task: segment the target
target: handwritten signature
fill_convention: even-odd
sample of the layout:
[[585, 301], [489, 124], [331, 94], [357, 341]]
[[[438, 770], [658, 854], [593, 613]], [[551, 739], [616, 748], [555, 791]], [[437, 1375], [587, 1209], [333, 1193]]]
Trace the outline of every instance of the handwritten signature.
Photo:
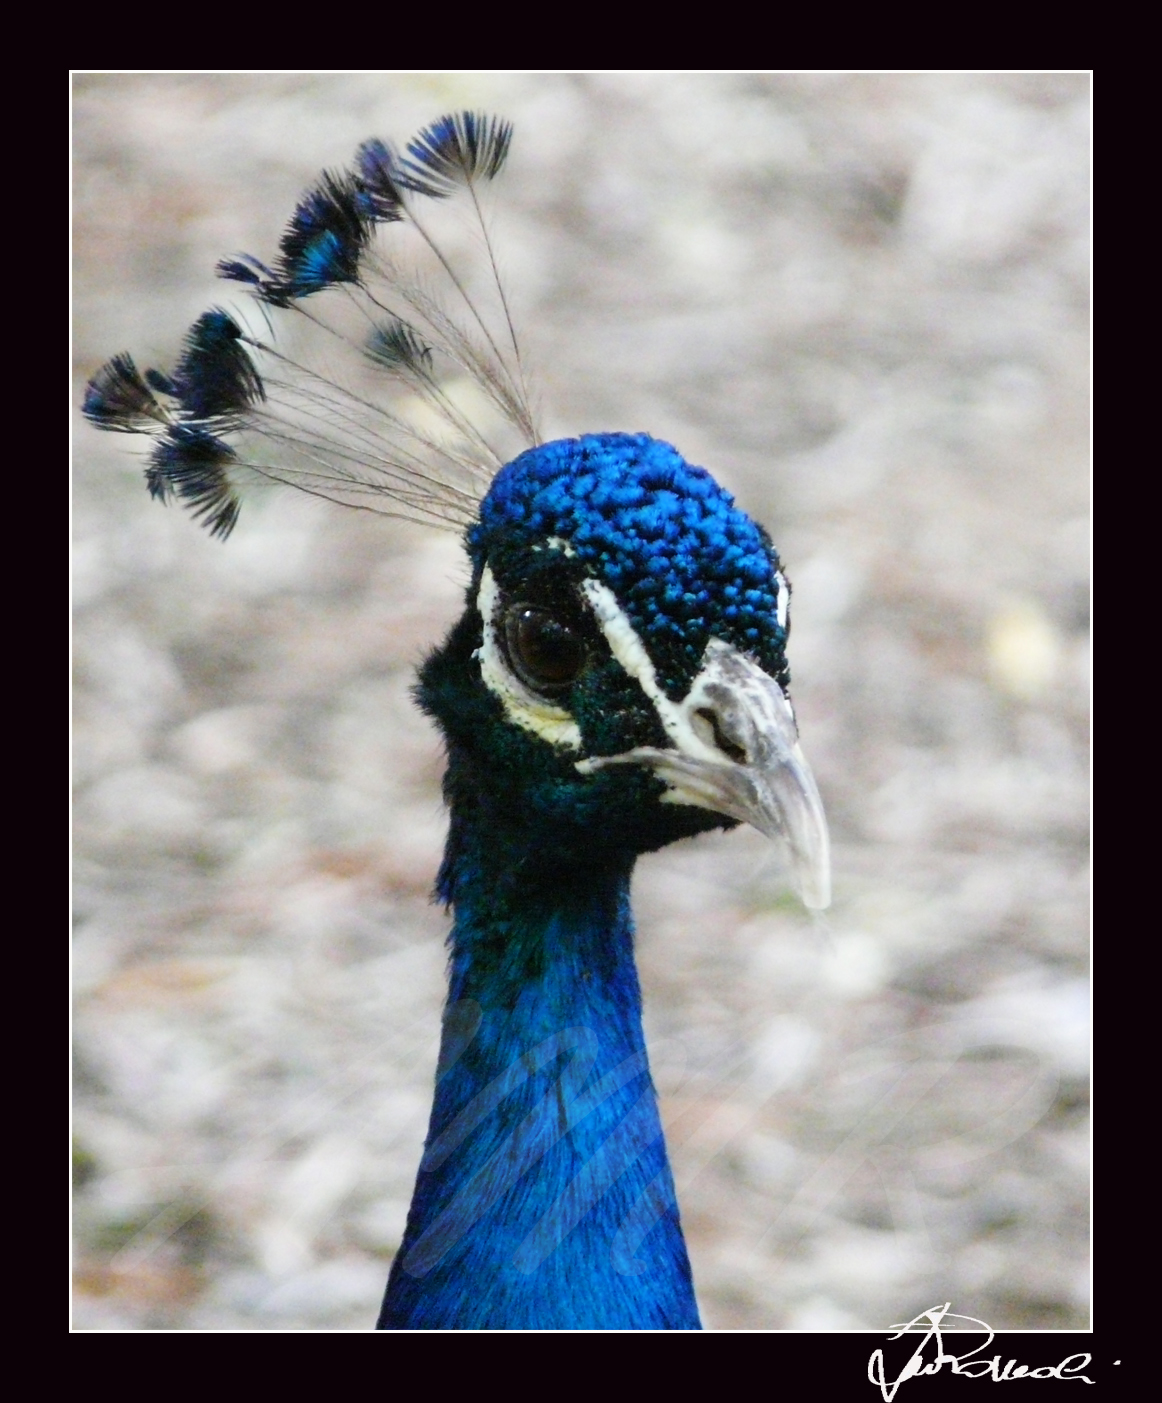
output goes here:
[[[994, 1338], [993, 1329], [980, 1320], [951, 1313], [951, 1302], [925, 1310], [906, 1324], [890, 1327], [897, 1332], [889, 1340], [896, 1340], [909, 1331], [926, 1324], [928, 1328], [915, 1351], [894, 1380], [887, 1380], [882, 1350], [875, 1350], [869, 1358], [868, 1379], [880, 1388], [885, 1403], [890, 1403], [901, 1383], [910, 1378], [939, 1374], [945, 1365], [951, 1366], [951, 1373], [1003, 1382], [1023, 1378], [1053, 1378], [1089, 1384], [1095, 1382], [1080, 1372], [1090, 1366], [1090, 1353], [1072, 1354], [1057, 1364], [1033, 1368], [1010, 1359], [1002, 1366], [1000, 1353], [990, 1357], [973, 1358], [987, 1350]], [[943, 1322], [952, 1320], [969, 1322], [969, 1326], [949, 1327], [959, 1329], [977, 1327], [988, 1334], [983, 1343], [958, 1355], [945, 1352], [942, 1330]], [[935, 1356], [929, 1360], [924, 1357], [925, 1348], [933, 1339], [936, 1347]]]

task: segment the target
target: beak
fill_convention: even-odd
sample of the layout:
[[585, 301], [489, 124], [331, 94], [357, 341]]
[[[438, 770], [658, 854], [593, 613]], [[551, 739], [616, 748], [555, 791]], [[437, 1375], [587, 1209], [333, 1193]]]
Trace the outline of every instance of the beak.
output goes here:
[[619, 764], [647, 765], [670, 787], [663, 801], [700, 807], [737, 819], [786, 844], [804, 905], [818, 910], [830, 905], [830, 859], [827, 823], [816, 783], [798, 742], [797, 727], [791, 705], [778, 683], [752, 660], [722, 640], [712, 639], [704, 655], [703, 667], [685, 699], [676, 704], [663, 697], [652, 698], [675, 748], [639, 747], [620, 755], [595, 757], [579, 762], [576, 769], [587, 774]]

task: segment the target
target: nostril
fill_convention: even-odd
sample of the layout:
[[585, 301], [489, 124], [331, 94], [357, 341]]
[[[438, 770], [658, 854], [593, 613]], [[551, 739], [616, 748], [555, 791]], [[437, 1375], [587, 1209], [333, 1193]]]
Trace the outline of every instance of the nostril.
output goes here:
[[708, 708], [703, 708], [693, 713], [710, 728], [715, 746], [732, 760], [740, 764], [747, 763], [748, 757], [745, 749], [725, 735], [718, 716], [714, 711]]

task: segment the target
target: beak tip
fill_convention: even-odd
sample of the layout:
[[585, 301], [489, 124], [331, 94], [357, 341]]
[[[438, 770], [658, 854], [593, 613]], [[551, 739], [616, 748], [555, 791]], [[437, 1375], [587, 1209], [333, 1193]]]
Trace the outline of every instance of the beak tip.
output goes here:
[[800, 888], [800, 897], [805, 907], [813, 911], [822, 911], [830, 908], [831, 900], [830, 880], [814, 878], [810, 881], [801, 883]]

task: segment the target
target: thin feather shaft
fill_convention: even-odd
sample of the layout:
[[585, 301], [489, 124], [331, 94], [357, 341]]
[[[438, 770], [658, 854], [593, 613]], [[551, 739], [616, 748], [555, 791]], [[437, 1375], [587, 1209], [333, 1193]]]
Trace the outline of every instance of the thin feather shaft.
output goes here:
[[320, 499], [355, 510], [367, 511], [377, 515], [441, 529], [459, 532], [470, 522], [471, 518], [458, 519], [442, 517], [424, 507], [412, 513], [349, 500], [346, 496], [341, 497], [309, 486], [298, 480], [289, 479], [280, 475], [277, 471], [260, 464], [243, 462], [239, 465], [274, 483], [290, 487]]
[[[384, 456], [371, 460], [362, 455], [345, 452], [329, 439], [316, 444], [297, 433], [287, 430], [280, 425], [265, 427], [263, 434], [266, 439], [283, 444], [319, 464], [321, 470], [318, 475], [346, 482], [364, 482], [358, 473], [334, 465], [348, 461], [369, 474], [375, 473], [398, 480], [398, 485], [393, 487], [393, 491], [440, 500], [440, 494], [451, 494], [466, 508], [474, 509], [478, 501], [477, 494], [460, 489], [450, 482], [417, 472], [413, 463], [395, 461]], [[418, 480], [426, 484], [423, 493], [415, 487]]]
[[[516, 363], [521, 403], [527, 407], [529, 396], [524, 364], [514, 323], [485, 216], [478, 198], [474, 182], [468, 181], [468, 187], [488, 258], [493, 279], [502, 307]], [[529, 416], [531, 428], [531, 412]]]
[[375, 306], [435, 343], [435, 347], [479, 383], [504, 418], [515, 424], [530, 446], [539, 441], [529, 410], [506, 365], [500, 365], [504, 375], [496, 374], [496, 364], [440, 306], [436, 301], [417, 284], [408, 282], [389, 264], [381, 263], [381, 272], [413, 316], [402, 316], [397, 308], [383, 301], [364, 284], [360, 288]]
[[[382, 448], [382, 440], [366, 425], [352, 414], [350, 404], [372, 409], [398, 431], [414, 441], [427, 452], [447, 458], [458, 463], [481, 485], [490, 480], [490, 473], [469, 456], [456, 453], [454, 449], [422, 433], [404, 419], [381, 406], [371, 406], [336, 383], [278, 353], [271, 353], [334, 393], [328, 394], [297, 385], [289, 381], [267, 380], [268, 387], [286, 389], [288, 395], [298, 395], [317, 404], [320, 414], [327, 412], [337, 419], [354, 435], [361, 435], [366, 447], [373, 453]], [[423, 473], [423, 459], [411, 458], [414, 475], [439, 486], [439, 481]], [[297, 406], [289, 398], [283, 407], [289, 411]]]
[[540, 441], [529, 408], [523, 401], [506, 364], [488, 356], [436, 301], [417, 284], [406, 284], [401, 277], [396, 290], [415, 314], [430, 327], [432, 335], [445, 353], [476, 379], [505, 418], [514, 424], [531, 447]]
[[409, 211], [412, 223], [435, 256], [450, 279], [485, 338], [488, 345], [500, 366], [508, 370], [504, 356], [478, 308], [444, 254], [413, 211]]

